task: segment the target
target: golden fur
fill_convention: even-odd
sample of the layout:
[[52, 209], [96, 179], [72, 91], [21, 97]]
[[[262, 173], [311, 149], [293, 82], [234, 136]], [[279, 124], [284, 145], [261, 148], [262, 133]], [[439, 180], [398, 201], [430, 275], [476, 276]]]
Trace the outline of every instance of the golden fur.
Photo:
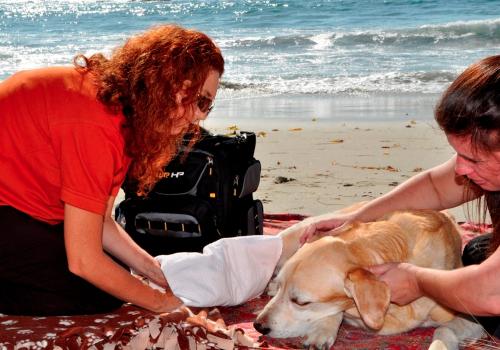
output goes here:
[[440, 338], [432, 344], [439, 349], [456, 348], [461, 337], [479, 337], [483, 331], [476, 324], [458, 317], [453, 313], [425, 296], [407, 305], [401, 306], [390, 303], [390, 292], [387, 285], [363, 267], [384, 263], [405, 261], [421, 266], [440, 269], [452, 269], [460, 267], [461, 240], [456, 224], [448, 215], [437, 211], [420, 210], [394, 212], [375, 222], [367, 223], [356, 223], [344, 228], [338, 236], [326, 236], [303, 246], [292, 256], [294, 247], [298, 246], [297, 241], [309, 222], [299, 224], [281, 233], [284, 244], [283, 254], [278, 266], [280, 270], [274, 282], [278, 292], [256, 319], [255, 325], [257, 329], [274, 337], [306, 336], [306, 345], [330, 346], [334, 343], [338, 328], [343, 319], [348, 323], [384, 334], [405, 332], [419, 326], [445, 325], [450, 332], [435, 332]]

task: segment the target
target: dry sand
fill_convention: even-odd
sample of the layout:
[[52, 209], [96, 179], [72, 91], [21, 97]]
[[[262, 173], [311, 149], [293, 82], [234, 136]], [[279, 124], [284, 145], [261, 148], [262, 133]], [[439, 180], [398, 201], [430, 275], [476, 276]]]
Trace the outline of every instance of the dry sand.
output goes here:
[[[244, 119], [236, 122], [228, 119], [212, 119], [206, 121], [204, 126], [216, 133], [229, 133], [235, 129], [253, 131], [258, 135], [255, 156], [262, 164], [261, 183], [254, 197], [263, 201], [265, 213], [295, 213], [309, 215], [316, 215], [336, 210], [356, 202], [371, 199], [389, 191], [402, 182], [421, 171], [439, 164], [449, 158], [455, 152], [448, 144], [444, 135], [433, 121], [409, 120], [366, 122], [333, 122], [309, 120], [296, 121]], [[451, 211], [460, 222], [465, 220], [464, 207], [458, 207]], [[116, 204], [124, 197], [122, 193], [117, 199]]]
[[[280, 213], [284, 212], [316, 215], [341, 208], [355, 202], [371, 199], [389, 191], [399, 184], [420, 171], [439, 164], [449, 158], [453, 153], [453, 149], [449, 146], [443, 133], [433, 121], [348, 122], [300, 121], [285, 122], [281, 121], [243, 121], [236, 123], [226, 120], [212, 120], [204, 125], [213, 131], [226, 134], [233, 125], [242, 130], [251, 130], [258, 134], [255, 156], [262, 164], [262, 174], [260, 186], [254, 197], [263, 200], [265, 213]], [[451, 211], [460, 221], [465, 219], [463, 208], [457, 208]]]

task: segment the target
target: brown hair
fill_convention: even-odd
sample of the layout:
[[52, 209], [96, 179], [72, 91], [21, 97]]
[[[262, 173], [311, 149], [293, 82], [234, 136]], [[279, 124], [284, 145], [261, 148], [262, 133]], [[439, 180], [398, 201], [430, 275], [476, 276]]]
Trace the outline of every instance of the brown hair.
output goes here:
[[[180, 134], [173, 136], [171, 131], [186, 123], [184, 119], [194, 112], [193, 105], [210, 71], [214, 70], [222, 75], [224, 68], [224, 61], [220, 50], [207, 35], [197, 31], [185, 29], [175, 25], [160, 25], [152, 28], [144, 33], [131, 38], [121, 47], [117, 48], [109, 59], [98, 53], [88, 58], [82, 55], [75, 56], [74, 62], [77, 67], [82, 67], [79, 63], [83, 60], [83, 69], [91, 71], [96, 76], [97, 98], [113, 112], [122, 112], [125, 116], [124, 134], [126, 138], [126, 153], [133, 159], [127, 176], [137, 183], [137, 193], [142, 194], [147, 193], [158, 179], [164, 165], [170, 161], [177, 152], [182, 136], [187, 132], [199, 136], [199, 126], [194, 124]], [[186, 96], [181, 103], [185, 113], [181, 116], [175, 115], [178, 106], [175, 95], [185, 87]], [[187, 80], [192, 83], [187, 87], [182, 84]]]
[[[435, 110], [435, 119], [446, 134], [461, 136], [470, 136], [472, 146], [477, 151], [500, 151], [500, 55], [485, 58], [469, 66], [450, 86], [444, 93]], [[494, 251], [500, 243], [500, 192], [492, 191], [483, 191], [486, 208], [479, 199], [478, 208], [482, 207], [489, 210], [493, 226], [493, 237], [490, 244], [490, 253]], [[464, 194], [466, 197], [468, 192], [481, 190], [469, 181]], [[486, 215], [483, 211], [483, 220]]]

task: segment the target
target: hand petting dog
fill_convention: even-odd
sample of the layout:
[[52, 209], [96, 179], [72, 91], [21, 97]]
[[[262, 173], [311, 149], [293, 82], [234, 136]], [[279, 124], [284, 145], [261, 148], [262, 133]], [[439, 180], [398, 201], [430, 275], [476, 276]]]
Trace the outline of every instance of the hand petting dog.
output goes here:
[[378, 280], [385, 282], [390, 289], [391, 301], [392, 302], [398, 305], [405, 305], [423, 296], [418, 284], [418, 280], [415, 276], [419, 268], [417, 266], [407, 263], [387, 263], [366, 268], [380, 279]]

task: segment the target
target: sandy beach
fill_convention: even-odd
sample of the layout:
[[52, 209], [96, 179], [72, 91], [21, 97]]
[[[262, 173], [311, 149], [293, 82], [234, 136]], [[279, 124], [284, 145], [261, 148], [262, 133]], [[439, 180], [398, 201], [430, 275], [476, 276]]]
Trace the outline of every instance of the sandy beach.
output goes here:
[[[217, 100], [217, 108], [202, 125], [214, 133], [228, 134], [237, 130], [254, 132], [258, 135], [255, 156], [262, 164], [261, 183], [254, 197], [263, 201], [265, 213], [295, 213], [307, 215], [317, 215], [342, 208], [356, 202], [369, 200], [387, 192], [410, 177], [425, 169], [438, 165], [450, 157], [454, 152], [432, 117], [433, 108], [439, 95], [388, 96], [366, 98], [361, 96], [337, 98], [312, 96], [259, 98], [235, 100]], [[450, 210], [459, 221], [466, 221], [465, 206]], [[300, 113], [301, 117], [285, 118], [288, 113]], [[116, 201], [122, 200], [122, 194]]]
[[[254, 132], [258, 135], [255, 156], [262, 164], [261, 183], [254, 197], [263, 201], [265, 213], [295, 213], [307, 215], [317, 215], [342, 208], [356, 202], [372, 199], [389, 191], [408, 178], [423, 170], [437, 165], [449, 158], [455, 152], [448, 144], [444, 135], [432, 118], [432, 110], [438, 95], [397, 98], [390, 96], [372, 100], [356, 97], [346, 97], [340, 101], [331, 98], [305, 97], [297, 99], [279, 97], [218, 102], [217, 109], [202, 125], [214, 133], [228, 134], [237, 130]], [[464, 206], [450, 210], [460, 222], [466, 219]], [[286, 114], [299, 111], [303, 117], [285, 118]], [[262, 118], [251, 117], [259, 114]], [[121, 194], [116, 202], [122, 199]]]
[[[260, 186], [254, 197], [263, 200], [265, 213], [280, 213], [284, 212], [316, 215], [341, 208], [355, 202], [372, 199], [390, 190], [408, 178], [425, 169], [436, 165], [449, 158], [454, 153], [442, 132], [432, 120], [422, 121], [409, 119], [404, 121], [354, 122], [331, 122], [312, 120], [306, 121], [272, 121], [246, 120], [235, 122], [228, 120], [208, 120], [205, 125], [214, 132], [227, 133], [236, 127], [242, 130], [253, 130], [258, 136], [255, 157], [262, 162], [262, 173]], [[465, 219], [463, 208], [455, 208], [452, 212], [460, 221]]]

